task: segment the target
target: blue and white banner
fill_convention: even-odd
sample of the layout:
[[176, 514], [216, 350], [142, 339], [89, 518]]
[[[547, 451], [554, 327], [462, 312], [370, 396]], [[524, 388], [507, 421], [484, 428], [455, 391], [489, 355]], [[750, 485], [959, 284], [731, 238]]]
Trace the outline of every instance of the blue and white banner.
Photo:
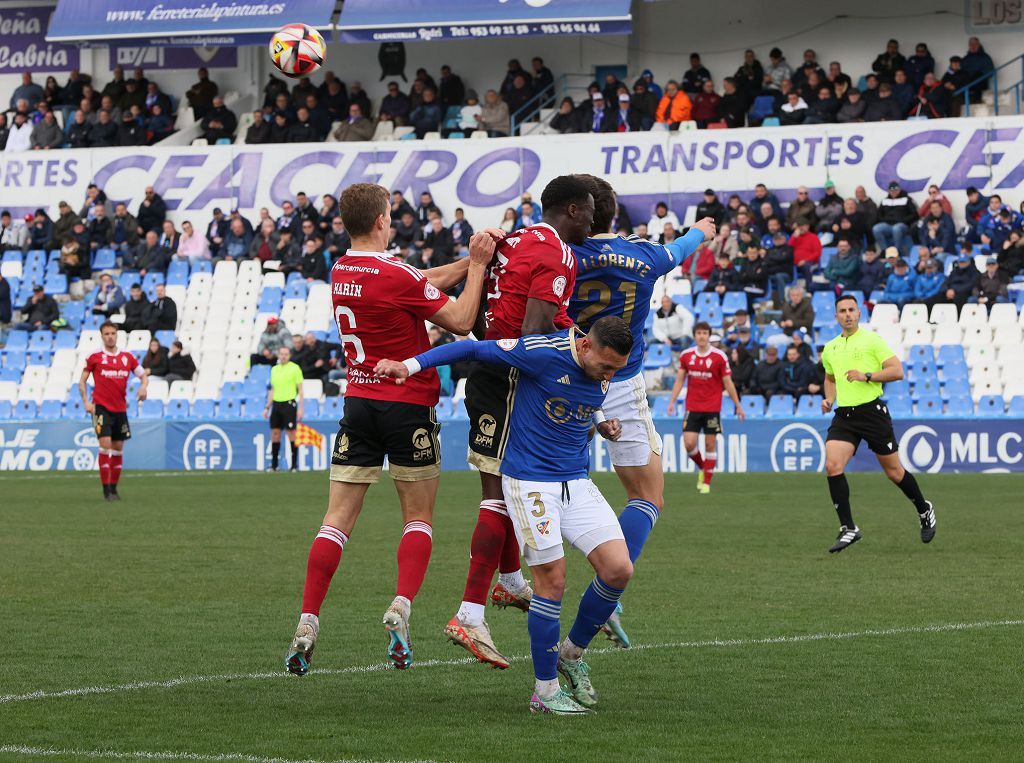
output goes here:
[[446, 39], [478, 39], [540, 35], [571, 35], [630, 34], [630, 0], [388, 0], [345, 0], [338, 26], [341, 42], [410, 42]]
[[77, 46], [48, 42], [45, 35], [53, 9], [49, 7], [5, 8], [0, 8], [0, 74], [22, 73], [27, 70], [37, 75], [52, 72], [66, 72], [80, 67], [80, 52]]
[[145, 45], [130, 46], [124, 45], [110, 45], [109, 50], [109, 66], [112, 71], [117, 65], [127, 69], [140, 66], [148, 70], [194, 70], [200, 67], [212, 68], [235, 68], [238, 64], [238, 49], [234, 47], [198, 47], [194, 48], [160, 47]]
[[[129, 469], [202, 470], [265, 470], [270, 460], [269, 429], [264, 421], [156, 421], [133, 421], [133, 437], [125, 446], [125, 466]], [[1024, 422], [1019, 420], [931, 419], [896, 421], [901, 458], [910, 471], [925, 473], [952, 472], [1024, 472]], [[728, 473], [763, 472], [822, 472], [825, 464], [824, 443], [830, 416], [811, 419], [790, 420], [724, 421], [726, 432], [718, 440], [718, 469]], [[96, 470], [96, 437], [87, 420], [76, 422], [0, 422], [0, 471]], [[442, 467], [446, 470], [467, 470], [468, 421], [458, 419], [441, 424]], [[663, 462], [666, 473], [688, 473], [694, 469], [682, 446], [681, 419], [662, 418], [654, 422], [664, 441]], [[336, 421], [305, 422], [326, 436], [322, 448], [300, 447], [299, 470], [327, 471], [337, 429]], [[591, 448], [592, 470], [599, 472], [612, 471], [604, 441], [597, 437]], [[878, 470], [877, 462], [866, 446], [861, 446], [849, 469], [856, 471]]]
[[872, 198], [880, 199], [893, 179], [916, 195], [936, 182], [950, 198], [959, 216], [968, 185], [1016, 199], [1024, 182], [1024, 122], [1018, 117], [1003, 117], [758, 129], [554, 136], [481, 140], [465, 140], [91, 149], [0, 154], [0, 207], [22, 215], [44, 206], [54, 212], [60, 199], [78, 206], [90, 182], [96, 182], [111, 199], [125, 201], [136, 210], [148, 184], [165, 198], [171, 219], [180, 224], [186, 218], [205, 226], [214, 207], [238, 208], [252, 219], [262, 205], [275, 209], [302, 190], [312, 195], [336, 193], [354, 182], [374, 182], [418, 196], [423, 189], [431, 191], [448, 220], [459, 205], [475, 228], [499, 223], [504, 207], [515, 206], [521, 193], [528, 190], [537, 198], [552, 177], [581, 171], [604, 177], [613, 185], [634, 222], [647, 221], [657, 201], [664, 201], [684, 220], [691, 219], [706, 187], [715, 188], [723, 202], [732, 191], [748, 200], [756, 183], [764, 182], [781, 201], [793, 200], [798, 186], [807, 185], [816, 198], [830, 178], [844, 197], [863, 184]]
[[268, 43], [270, 34], [286, 24], [303, 23], [320, 28], [326, 39], [335, 0], [267, 0], [263, 2], [236, 2], [232, 0], [164, 0], [160, 2], [145, 0], [59, 0], [46, 35], [46, 40], [79, 44], [105, 45], [111, 41], [131, 41], [149, 46], [232, 46]]

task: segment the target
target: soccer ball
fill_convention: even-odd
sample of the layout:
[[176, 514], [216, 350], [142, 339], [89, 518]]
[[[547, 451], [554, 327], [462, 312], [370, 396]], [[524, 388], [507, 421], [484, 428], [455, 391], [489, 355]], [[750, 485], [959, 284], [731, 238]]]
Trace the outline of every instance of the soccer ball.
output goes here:
[[291, 24], [281, 28], [272, 38], [269, 45], [269, 53], [274, 66], [282, 73], [289, 77], [304, 77], [313, 74], [324, 64], [326, 56], [326, 45], [322, 36], [316, 29], [304, 24]]

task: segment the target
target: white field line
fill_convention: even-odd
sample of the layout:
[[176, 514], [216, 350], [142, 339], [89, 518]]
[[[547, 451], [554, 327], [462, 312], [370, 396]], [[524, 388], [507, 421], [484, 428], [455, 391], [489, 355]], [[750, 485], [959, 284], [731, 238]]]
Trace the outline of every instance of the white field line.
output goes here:
[[[243, 476], [268, 473], [260, 470], [243, 470], [173, 471], [125, 470], [121, 475], [121, 479], [161, 477], [179, 477], [183, 476], [196, 477], [223, 476], [227, 474]], [[26, 473], [11, 471], [0, 471], [0, 479], [7, 480], [21, 480], [25, 481], [40, 480], [97, 478], [98, 472], [94, 471]], [[327, 473], [322, 470], [316, 470], [323, 475]], [[308, 473], [313, 470], [309, 470], [301, 473]], [[277, 480], [282, 475], [276, 475]]]
[[[1024, 626], [1024, 619], [1008, 619], [996, 621], [985, 621], [900, 627], [841, 632], [831, 632], [743, 639], [712, 639], [708, 640], [634, 645], [629, 651], [612, 647], [589, 650], [589, 656], [629, 653], [634, 651], [769, 646], [812, 642], [886, 637], [910, 634], [926, 634]], [[149, 689], [167, 689], [206, 683], [269, 680], [286, 678], [291, 675], [283, 670], [241, 674], [198, 675], [104, 686], [91, 686], [55, 691], [36, 691], [20, 694], [0, 695], [0, 705], [31, 701], [128, 692]], [[389, 662], [333, 669], [316, 669], [309, 675], [316, 676], [375, 673], [394, 669]], [[475, 660], [469, 657], [457, 659], [434, 659], [414, 663], [413, 669], [473, 665]], [[509, 660], [515, 663], [529, 661], [530, 655], [514, 655]], [[307, 676], [302, 680], [312, 680]]]
[[[264, 757], [238, 753], [202, 754], [183, 751], [134, 751], [128, 752], [112, 750], [83, 750], [59, 748], [45, 748], [17, 745], [0, 745], [0, 754], [46, 757], [75, 757], [93, 759], [114, 760], [194, 761], [204, 763], [374, 763], [373, 759], [359, 759], [328, 761], [309, 759], [298, 760], [278, 757]], [[410, 761], [410, 763], [431, 763], [428, 761]], [[393, 761], [379, 761], [376, 763], [396, 763]]]

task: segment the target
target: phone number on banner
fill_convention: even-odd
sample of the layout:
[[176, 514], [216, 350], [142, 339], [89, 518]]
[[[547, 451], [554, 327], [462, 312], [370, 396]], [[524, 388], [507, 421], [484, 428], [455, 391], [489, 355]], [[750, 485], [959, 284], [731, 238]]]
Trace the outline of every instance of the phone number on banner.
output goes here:
[[516, 25], [454, 26], [450, 28], [449, 32], [452, 38], [467, 37], [481, 38], [503, 36], [522, 36], [542, 34], [600, 34], [602, 30], [601, 24], [596, 22], [587, 23], [554, 23], [535, 25], [520, 24]]

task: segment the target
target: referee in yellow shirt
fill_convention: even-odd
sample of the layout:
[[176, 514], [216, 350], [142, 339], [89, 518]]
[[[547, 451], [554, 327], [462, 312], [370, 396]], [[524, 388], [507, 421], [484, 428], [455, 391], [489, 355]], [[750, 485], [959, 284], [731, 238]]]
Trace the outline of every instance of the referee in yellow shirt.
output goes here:
[[829, 549], [830, 553], [839, 552], [863, 537], [852, 517], [849, 486], [844, 471], [862, 440], [867, 442], [889, 479], [898, 486], [914, 505], [919, 515], [921, 541], [928, 544], [934, 537], [936, 522], [932, 503], [924, 498], [915, 477], [904, 469], [899, 459], [897, 441], [887, 406], [881, 398], [884, 383], [904, 379], [902, 363], [885, 341], [875, 333], [859, 327], [860, 309], [856, 297], [845, 294], [836, 300], [836, 318], [842, 328], [841, 334], [824, 345], [821, 358], [825, 371], [825, 394], [821, 409], [825, 415], [834, 410], [834, 418], [826, 437], [826, 467], [830, 494], [841, 524], [835, 544]]
[[303, 375], [299, 366], [291, 361], [291, 350], [282, 346], [278, 351], [278, 363], [271, 369], [270, 386], [267, 403], [263, 413], [264, 418], [268, 418], [271, 430], [271, 471], [278, 472], [282, 429], [286, 431], [291, 449], [291, 471], [298, 471], [298, 447], [295, 440], [297, 422], [303, 418]]

